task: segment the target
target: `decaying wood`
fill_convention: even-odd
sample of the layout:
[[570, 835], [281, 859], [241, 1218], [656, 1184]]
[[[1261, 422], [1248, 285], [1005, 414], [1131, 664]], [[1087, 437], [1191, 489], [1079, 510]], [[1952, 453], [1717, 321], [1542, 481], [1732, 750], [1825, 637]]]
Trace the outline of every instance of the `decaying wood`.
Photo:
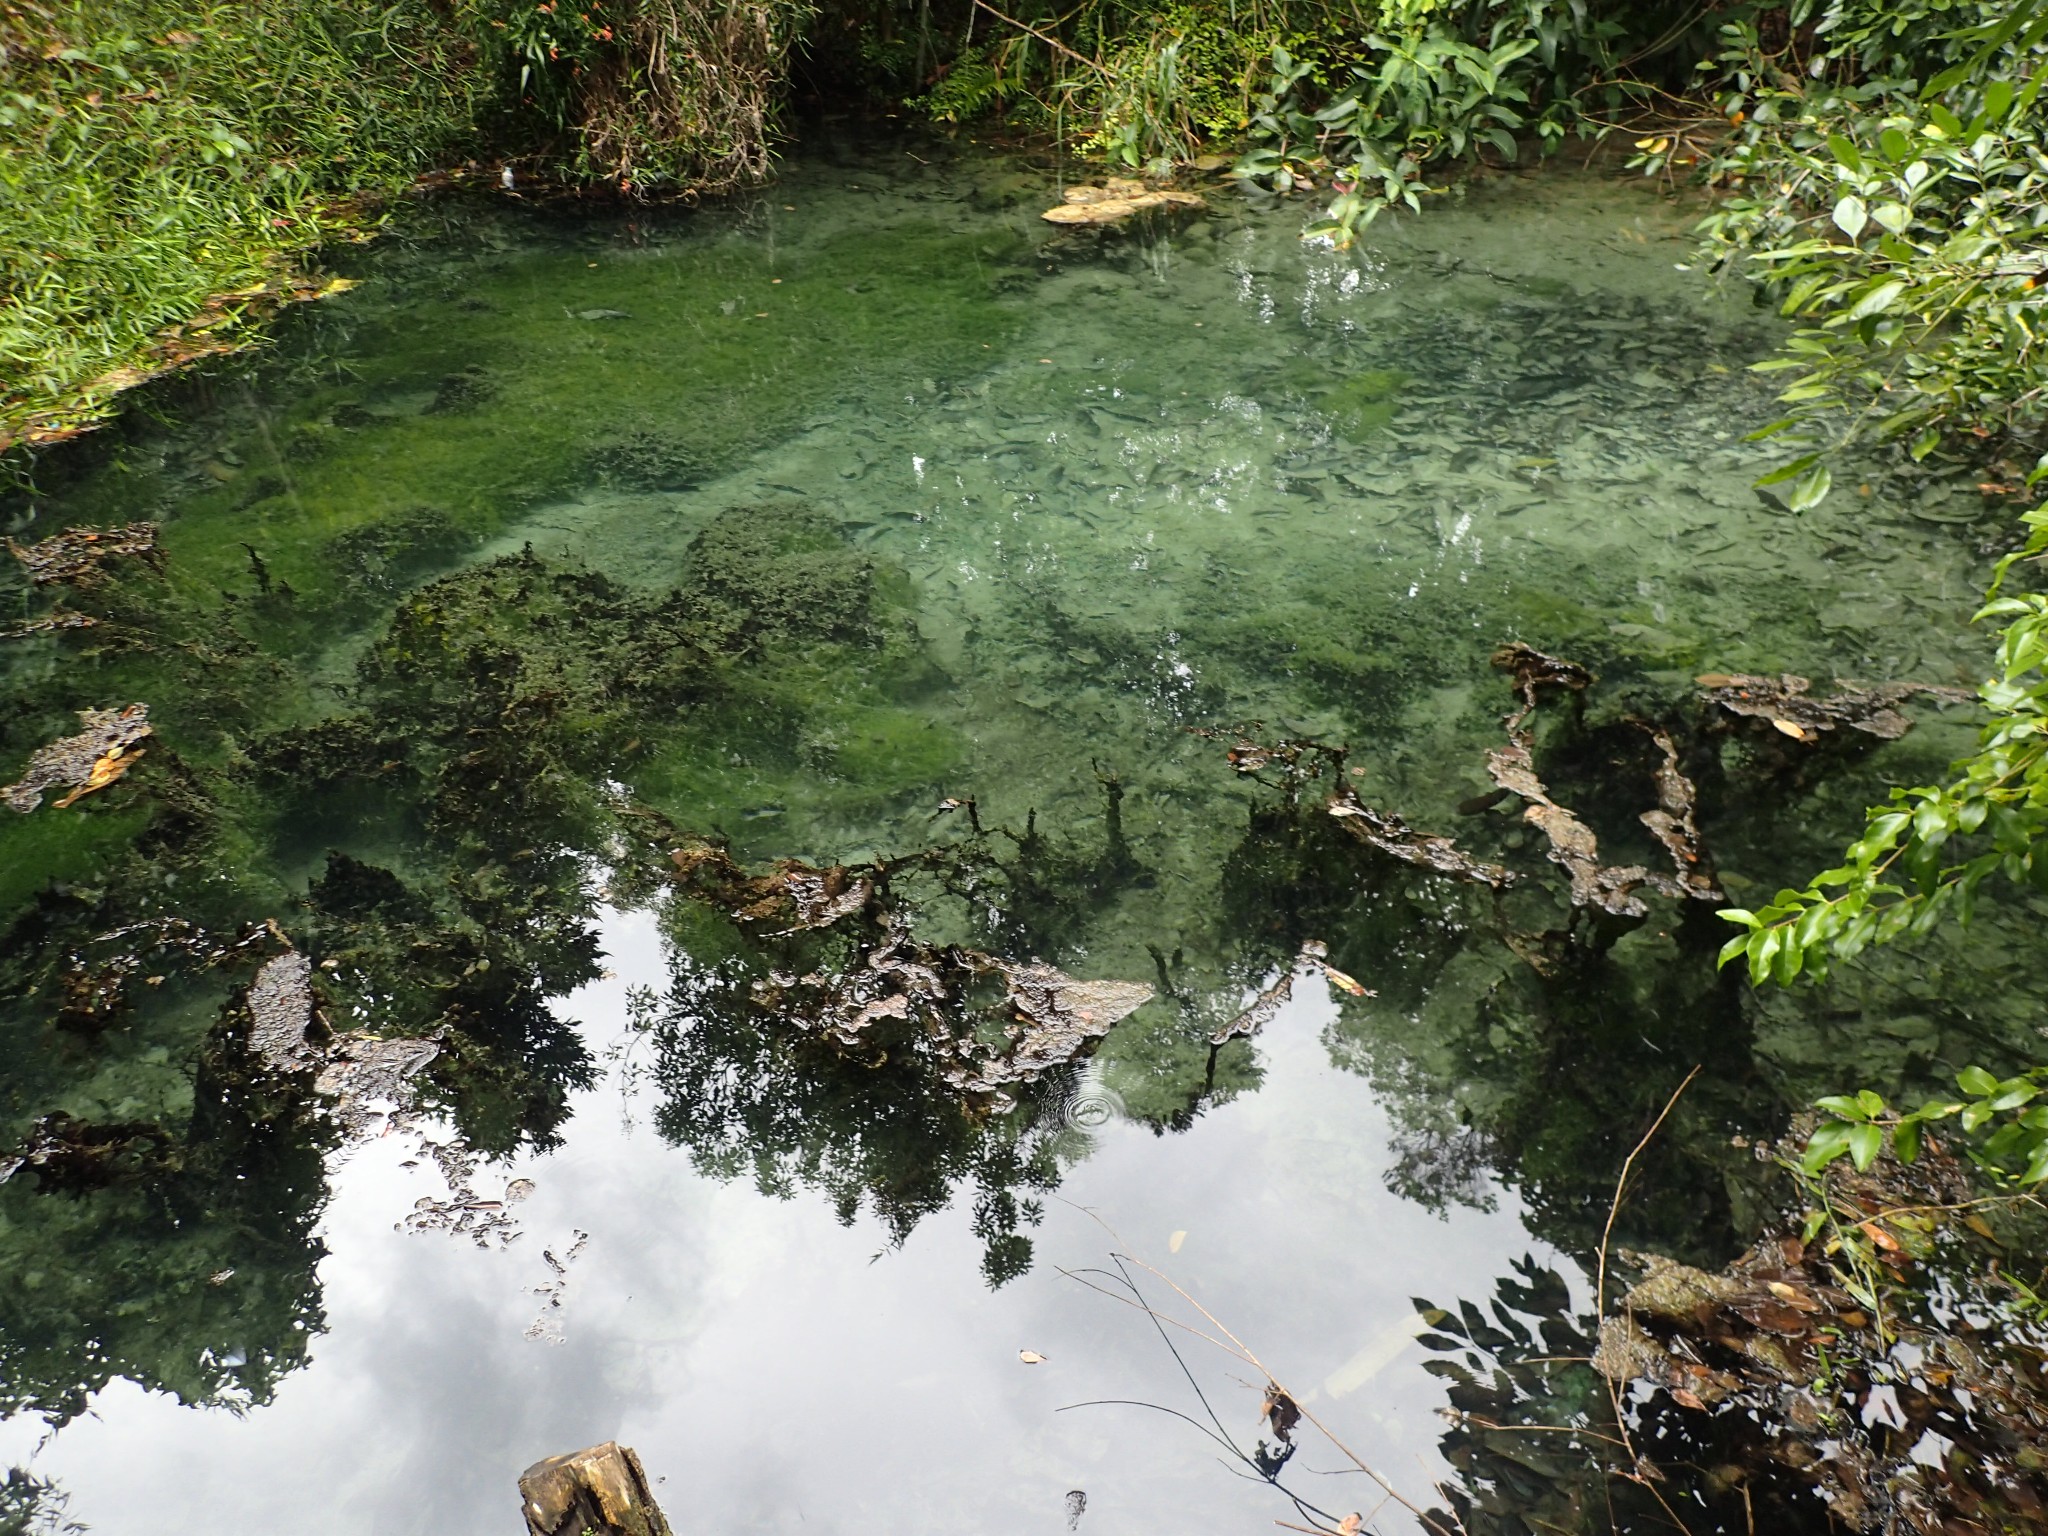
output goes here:
[[1488, 770], [1497, 787], [1525, 801], [1524, 819], [1545, 835], [1549, 858], [1568, 873], [1573, 908], [1593, 908], [1628, 920], [1646, 916], [1647, 908], [1635, 892], [1647, 888], [1668, 896], [1718, 902], [1724, 900], [1694, 818], [1696, 788], [1681, 769], [1678, 750], [1666, 731], [1638, 720], [1661, 756], [1654, 777], [1659, 805], [1638, 817], [1671, 855], [1676, 878], [1662, 876], [1637, 865], [1607, 866], [1601, 862], [1596, 834], [1568, 808], [1556, 803], [1534, 766], [1531, 718], [1545, 687], [1580, 693], [1593, 681], [1592, 673], [1577, 665], [1515, 643], [1494, 653], [1493, 664], [1513, 676], [1523, 705], [1502, 721], [1510, 744], [1487, 754]]
[[153, 570], [162, 570], [163, 556], [158, 543], [158, 524], [142, 521], [107, 529], [87, 527], [69, 529], [33, 545], [24, 546], [9, 538], [7, 547], [24, 566], [35, 584], [64, 583], [83, 588], [96, 586], [106, 578], [101, 563], [112, 558], [136, 558]]
[[1967, 689], [1936, 685], [1901, 682], [1865, 686], [1837, 681], [1835, 693], [1825, 698], [1812, 697], [1810, 679], [1787, 673], [1776, 678], [1752, 675], [1702, 674], [1696, 680], [1705, 699], [1731, 714], [1765, 721], [1787, 739], [1812, 744], [1839, 727], [1853, 729], [1882, 740], [1894, 740], [1906, 734], [1912, 724], [1895, 706], [1915, 695], [1950, 701], [1967, 701], [1975, 696]]
[[1118, 223], [1138, 212], [1160, 208], [1199, 209], [1205, 206], [1203, 199], [1197, 194], [1166, 189], [1148, 189], [1139, 180], [1111, 177], [1101, 186], [1077, 185], [1066, 189], [1061, 204], [1045, 211], [1040, 217], [1049, 222], [1067, 225], [1102, 225]]
[[1725, 900], [1696, 819], [1696, 785], [1682, 772], [1678, 750], [1668, 731], [1640, 720], [1634, 723], [1647, 734], [1661, 756], [1654, 777], [1659, 806], [1640, 814], [1638, 818], [1670, 853], [1678, 882], [1688, 897], [1717, 902]]
[[0, 788], [0, 801], [18, 813], [27, 814], [39, 807], [45, 790], [62, 785], [71, 785], [71, 792], [54, 803], [61, 808], [117, 779], [141, 753], [134, 745], [152, 734], [146, 704], [136, 703], [119, 710], [80, 710], [81, 733], [48, 744], [34, 752], [20, 780]]
[[[913, 1051], [929, 1060], [944, 1081], [978, 1104], [1008, 1103], [1008, 1089], [1038, 1080], [1050, 1070], [1079, 1060], [1116, 1024], [1152, 998], [1154, 989], [1145, 983], [1078, 979], [1042, 962], [1016, 962], [959, 946], [929, 944], [917, 938], [887, 900], [888, 863], [822, 867], [784, 859], [760, 876], [747, 873], [721, 845], [692, 841], [670, 851], [678, 883], [693, 896], [722, 908], [736, 923], [777, 925], [763, 935], [772, 940], [835, 927], [855, 938], [858, 953], [842, 966], [803, 972], [776, 970], [754, 984], [756, 1004], [846, 1050], [885, 1060], [891, 1051]], [[1000, 976], [1004, 999], [996, 1019], [972, 1000], [981, 982]]]
[[519, 1487], [528, 1536], [674, 1536], [656, 1502], [641, 1462], [634, 1451], [613, 1441], [536, 1463], [520, 1476]]
[[1355, 838], [1380, 852], [1401, 861], [1432, 872], [1501, 889], [1513, 883], [1514, 876], [1503, 867], [1472, 858], [1461, 851], [1452, 838], [1424, 833], [1408, 825], [1399, 816], [1365, 805], [1350, 786], [1344, 784], [1328, 802], [1325, 810]]

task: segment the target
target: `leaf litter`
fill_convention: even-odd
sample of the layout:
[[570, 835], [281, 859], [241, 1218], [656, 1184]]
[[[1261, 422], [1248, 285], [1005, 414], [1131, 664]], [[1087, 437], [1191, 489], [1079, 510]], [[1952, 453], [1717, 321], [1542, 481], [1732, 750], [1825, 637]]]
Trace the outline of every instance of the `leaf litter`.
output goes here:
[[109, 560], [136, 559], [152, 570], [161, 571], [163, 562], [156, 523], [141, 521], [109, 529], [86, 527], [69, 529], [27, 547], [10, 538], [6, 541], [10, 551], [25, 568], [35, 585], [61, 583], [87, 589], [103, 584], [108, 577], [101, 564]]

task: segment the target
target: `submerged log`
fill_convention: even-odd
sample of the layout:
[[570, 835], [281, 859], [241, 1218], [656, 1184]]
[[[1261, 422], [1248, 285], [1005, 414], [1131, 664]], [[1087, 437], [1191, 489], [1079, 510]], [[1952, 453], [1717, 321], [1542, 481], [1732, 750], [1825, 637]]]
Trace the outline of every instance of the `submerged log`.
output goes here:
[[526, 1470], [518, 1480], [528, 1536], [670, 1536], [674, 1535], [653, 1497], [648, 1479], [635, 1451], [614, 1441], [538, 1462]]

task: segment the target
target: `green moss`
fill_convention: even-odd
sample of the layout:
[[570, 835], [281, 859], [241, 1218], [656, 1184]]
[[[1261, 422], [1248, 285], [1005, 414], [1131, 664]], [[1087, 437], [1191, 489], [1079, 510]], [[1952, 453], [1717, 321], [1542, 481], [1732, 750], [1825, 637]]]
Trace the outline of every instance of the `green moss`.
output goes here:
[[[991, 347], [1017, 334], [1022, 313], [996, 295], [997, 269], [972, 237], [913, 227], [888, 238], [836, 233], [782, 250], [771, 266], [757, 252], [699, 239], [661, 256], [588, 262], [582, 250], [528, 253], [457, 274], [444, 302], [422, 309], [409, 294], [402, 321], [384, 321], [380, 293], [405, 275], [400, 259], [349, 299], [365, 360], [349, 378], [318, 383], [293, 398], [283, 418], [232, 418], [205, 463], [116, 460], [79, 492], [97, 520], [142, 515], [176, 496], [180, 515], [164, 529], [170, 595], [195, 611], [216, 610], [224, 592], [245, 604], [239, 618], [271, 648], [308, 649], [326, 642], [338, 614], [360, 611], [510, 524], [536, 503], [603, 478], [630, 490], [706, 477], [795, 430], [818, 409], [821, 377], [872, 397], [985, 368]], [[439, 379], [480, 367], [496, 381], [491, 393], [456, 412], [430, 410]], [[744, 565], [761, 541], [735, 524], [699, 551], [707, 560]], [[630, 309], [628, 319], [577, 320], [578, 312]], [[649, 283], [645, 261], [666, 263], [673, 282]], [[636, 389], [622, 402], [617, 381], [628, 376]]]
[[962, 765], [966, 750], [957, 730], [913, 710], [886, 706], [841, 705], [820, 710], [808, 743], [811, 755], [837, 776], [881, 796], [942, 784]]

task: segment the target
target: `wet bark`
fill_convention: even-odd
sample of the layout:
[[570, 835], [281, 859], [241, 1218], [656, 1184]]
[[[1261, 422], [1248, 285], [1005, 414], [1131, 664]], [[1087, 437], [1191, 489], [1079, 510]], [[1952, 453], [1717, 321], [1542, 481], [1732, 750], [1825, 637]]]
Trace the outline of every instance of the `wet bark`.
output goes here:
[[540, 1461], [527, 1469], [518, 1480], [528, 1536], [673, 1536], [671, 1528], [659, 1509], [640, 1460], [631, 1448], [609, 1441], [580, 1451]]

